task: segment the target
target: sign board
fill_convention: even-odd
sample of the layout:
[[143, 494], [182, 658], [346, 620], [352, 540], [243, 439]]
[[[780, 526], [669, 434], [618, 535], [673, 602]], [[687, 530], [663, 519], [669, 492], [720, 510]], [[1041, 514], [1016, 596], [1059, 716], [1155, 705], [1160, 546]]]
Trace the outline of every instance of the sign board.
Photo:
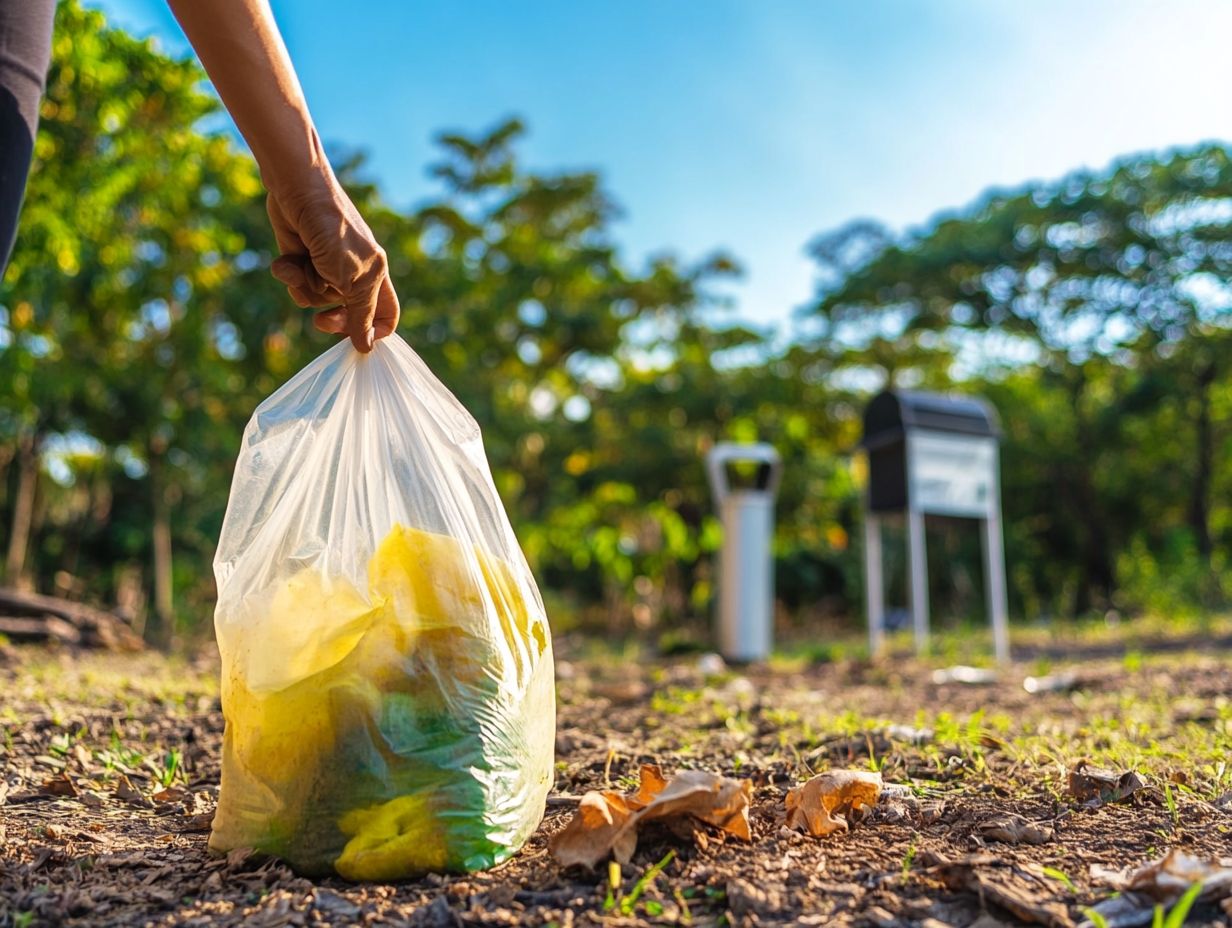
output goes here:
[[946, 395], [904, 390], [884, 390], [870, 401], [864, 412], [864, 433], [861, 445], [869, 456], [869, 482], [865, 500], [865, 569], [871, 654], [880, 652], [885, 636], [885, 600], [881, 539], [883, 519], [905, 516], [909, 603], [917, 650], [927, 652], [929, 632], [929, 614], [925, 519], [931, 515], [966, 517], [980, 523], [986, 592], [996, 654], [1001, 662], [1009, 658], [1005, 571], [999, 495], [999, 432], [995, 410], [978, 397]]
[[912, 507], [921, 512], [942, 515], [987, 518], [996, 500], [997, 443], [995, 438], [918, 430], [909, 434], [907, 441], [907, 469]]

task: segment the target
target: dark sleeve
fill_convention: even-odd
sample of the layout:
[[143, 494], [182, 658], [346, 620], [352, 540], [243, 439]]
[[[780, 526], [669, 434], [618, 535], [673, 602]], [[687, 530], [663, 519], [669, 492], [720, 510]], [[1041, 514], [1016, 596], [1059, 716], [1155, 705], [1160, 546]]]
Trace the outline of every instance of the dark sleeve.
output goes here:
[[14, 238], [37, 128], [39, 106], [50, 58], [51, 37], [55, 0], [0, 0], [0, 277], [7, 264]]

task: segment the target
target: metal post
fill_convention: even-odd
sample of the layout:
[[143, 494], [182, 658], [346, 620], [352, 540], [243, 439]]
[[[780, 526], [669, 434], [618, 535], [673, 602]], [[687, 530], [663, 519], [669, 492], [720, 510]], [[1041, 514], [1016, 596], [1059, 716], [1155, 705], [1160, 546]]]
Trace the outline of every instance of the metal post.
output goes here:
[[925, 548], [924, 514], [909, 502], [907, 518], [908, 526], [908, 559], [910, 578], [910, 601], [917, 655], [927, 654], [929, 649], [929, 609], [927, 583], [927, 564]]
[[[992, 625], [995, 652], [998, 662], [1008, 662], [1010, 658], [1007, 611], [1007, 595], [998, 481], [994, 479], [992, 496], [986, 517], [983, 521], [983, 555], [989, 613]], [[999, 466], [994, 462], [994, 476], [999, 472]]]
[[884, 615], [884, 588], [882, 570], [881, 517], [866, 508], [865, 523], [865, 567], [866, 607], [868, 622], [870, 656], [875, 657], [883, 651], [885, 634]]

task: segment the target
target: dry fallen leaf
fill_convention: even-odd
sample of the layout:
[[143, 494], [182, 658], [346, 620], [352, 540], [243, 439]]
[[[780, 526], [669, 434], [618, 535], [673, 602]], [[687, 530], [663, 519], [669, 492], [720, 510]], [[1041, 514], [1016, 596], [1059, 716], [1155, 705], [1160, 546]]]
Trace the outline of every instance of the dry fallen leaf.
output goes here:
[[814, 776], [802, 786], [789, 790], [786, 797], [787, 827], [796, 830], [806, 831], [814, 836], [823, 837], [837, 831], [849, 831], [848, 818], [852, 813], [875, 804], [883, 788], [882, 776], [876, 772], [849, 770], [835, 770]]
[[148, 808], [154, 805], [132, 783], [126, 776], [121, 776], [114, 790], [114, 796], [130, 804]]
[[1220, 898], [1232, 894], [1232, 860], [1213, 861], [1196, 858], [1176, 849], [1171, 849], [1164, 857], [1133, 872], [1128, 877], [1122, 888], [1131, 891], [1144, 892], [1159, 900], [1169, 900], [1179, 897], [1195, 883], [1203, 883], [1203, 890], [1199, 898]]
[[1012, 844], [1044, 844], [1053, 840], [1054, 832], [1052, 828], [1044, 824], [1030, 822], [1021, 816], [1013, 813], [1007, 813], [987, 820], [978, 826], [979, 835], [985, 839]]
[[667, 780], [658, 765], [642, 765], [638, 790], [632, 796], [609, 790], [588, 792], [582, 797], [575, 815], [551, 843], [552, 854], [564, 866], [578, 864], [592, 868], [610, 853], [621, 863], [628, 863], [636, 849], [638, 827], [645, 821], [662, 820], [671, 826], [688, 825], [694, 820], [717, 827], [727, 833], [747, 841], [751, 839], [748, 815], [752, 786], [748, 780], [734, 780], [703, 771], [684, 771]]
[[1072, 797], [1090, 808], [1096, 808], [1106, 803], [1124, 802], [1148, 785], [1136, 771], [1130, 770], [1120, 774], [1091, 765], [1085, 761], [1081, 761], [1069, 772], [1068, 789]]
[[43, 782], [40, 788], [42, 792], [50, 796], [63, 797], [77, 797], [78, 789], [66, 773], [62, 773]]
[[[1116, 872], [1092, 866], [1092, 878], [1117, 890], [1117, 894], [1093, 907], [1093, 911], [1109, 924], [1144, 924], [1149, 922], [1158, 904], [1170, 905], [1196, 883], [1203, 885], [1197, 899], [1208, 902], [1222, 901], [1221, 905], [1226, 909], [1232, 904], [1232, 859], [1206, 860], [1196, 858], [1173, 848], [1161, 858], [1134, 871]], [[1080, 927], [1093, 926], [1094, 922], [1088, 919]]]

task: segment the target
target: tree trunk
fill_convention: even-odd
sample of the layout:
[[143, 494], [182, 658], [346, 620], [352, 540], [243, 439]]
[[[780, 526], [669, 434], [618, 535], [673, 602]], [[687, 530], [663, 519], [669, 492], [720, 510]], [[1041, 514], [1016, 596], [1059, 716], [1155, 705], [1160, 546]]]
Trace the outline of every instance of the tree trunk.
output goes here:
[[33, 516], [38, 474], [38, 440], [34, 434], [21, 436], [16, 457], [18, 477], [8, 546], [5, 564], [5, 581], [15, 587], [22, 585]]
[[174, 626], [174, 614], [170, 509], [165, 478], [165, 467], [161, 452], [151, 451], [149, 458], [149, 472], [152, 501], [153, 522], [152, 530], [154, 606], [156, 627], [147, 633], [147, 638], [160, 645], [166, 645], [171, 642]]
[[1216, 369], [1213, 363], [1208, 362], [1197, 371], [1196, 380], [1198, 411], [1196, 424], [1195, 472], [1192, 484], [1192, 492], [1189, 509], [1189, 524], [1203, 563], [1209, 566], [1213, 550], [1209, 521], [1210, 501], [1210, 489], [1213, 477], [1214, 461], [1214, 446], [1211, 416], [1211, 388], [1216, 378]]

